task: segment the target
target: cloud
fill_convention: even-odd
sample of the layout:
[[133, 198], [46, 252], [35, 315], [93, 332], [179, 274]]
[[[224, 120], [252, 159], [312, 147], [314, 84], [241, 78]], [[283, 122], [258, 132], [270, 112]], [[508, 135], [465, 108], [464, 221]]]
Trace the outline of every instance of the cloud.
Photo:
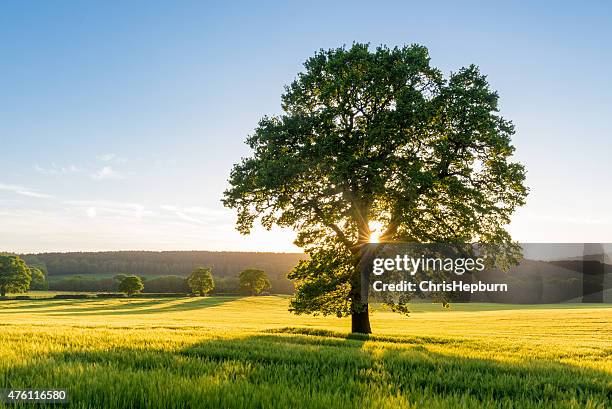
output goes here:
[[230, 217], [231, 213], [203, 207], [182, 207], [171, 205], [160, 205], [161, 209], [166, 211], [172, 213], [180, 219], [191, 223], [202, 224], [211, 224]]
[[72, 173], [76, 173], [81, 172], [81, 169], [73, 165], [70, 165], [66, 167], [58, 166], [54, 163], [52, 163], [50, 168], [46, 168], [36, 165], [35, 168], [39, 173], [49, 175], [62, 175]]
[[40, 193], [24, 190], [14, 192], [21, 195], [36, 198], [50, 198], [51, 196], [46, 194]]
[[112, 153], [108, 153], [106, 154], [97, 155], [96, 157], [97, 159], [104, 162], [108, 162], [116, 158], [116, 154]]
[[51, 196], [46, 194], [34, 191], [28, 188], [15, 185], [0, 183], [0, 190], [7, 191], [24, 196], [36, 198], [51, 198]]
[[169, 212], [173, 213], [182, 220], [198, 224], [204, 224], [204, 221], [197, 218], [191, 216], [186, 213], [179, 208], [175, 206], [167, 205], [161, 205], [160, 208]]
[[92, 178], [96, 180], [115, 179], [121, 179], [125, 177], [120, 173], [121, 172], [116, 171], [110, 166], [104, 166], [104, 167], [100, 169], [91, 175]]
[[33, 253], [45, 251], [100, 251], [123, 250], [191, 250], [198, 249], [218, 251], [228, 250], [243, 251], [301, 251], [290, 244], [294, 239], [294, 235], [276, 230], [268, 232], [261, 228], [255, 228], [249, 237], [242, 236], [232, 228], [213, 224], [206, 226], [184, 222], [173, 222], [164, 217], [140, 220], [133, 218], [114, 218], [101, 212], [96, 206], [97, 217], [88, 219], [86, 212], [88, 207], [84, 207], [77, 212], [74, 207], [66, 207], [62, 202], [57, 202], [59, 206], [40, 209], [26, 208], [0, 208], [0, 248], [6, 251], [12, 251], [20, 253]]
[[146, 216], [154, 216], [155, 213], [146, 209], [143, 205], [135, 203], [119, 202], [104, 200], [69, 200], [63, 202], [64, 204], [77, 209], [81, 212], [84, 211], [90, 219], [91, 218], [102, 217], [102, 215], [123, 217], [133, 219], [140, 219]]
[[128, 160], [122, 157], [121, 157], [114, 153], [105, 153], [107, 154], [102, 154], [95, 156], [98, 161], [110, 163], [124, 163]]

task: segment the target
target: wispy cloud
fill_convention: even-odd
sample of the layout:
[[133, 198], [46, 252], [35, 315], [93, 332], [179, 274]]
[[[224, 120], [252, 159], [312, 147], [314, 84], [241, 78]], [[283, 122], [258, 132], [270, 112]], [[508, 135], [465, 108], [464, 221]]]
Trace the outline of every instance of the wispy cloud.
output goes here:
[[230, 217], [232, 215], [226, 211], [222, 211], [201, 207], [183, 207], [171, 205], [160, 205], [160, 208], [165, 211], [172, 213], [180, 219], [191, 223], [202, 224], [209, 224], [212, 222], [217, 222]]
[[41, 193], [25, 187], [14, 185], [0, 183], [0, 190], [7, 191], [24, 196], [36, 198], [50, 198], [51, 196], [47, 194]]
[[161, 209], [166, 211], [171, 212], [181, 219], [182, 220], [193, 223], [200, 224], [204, 224], [204, 221], [192, 216], [188, 215], [186, 212], [175, 206], [165, 205], [161, 205], [160, 207]]
[[23, 253], [49, 251], [157, 250], [189, 250], [198, 249], [219, 251], [226, 250], [253, 251], [300, 251], [291, 246], [294, 235], [277, 231], [269, 232], [257, 227], [248, 237], [242, 236], [232, 228], [213, 224], [205, 226], [186, 222], [173, 222], [164, 217], [148, 219], [120, 218], [107, 215], [98, 210], [94, 218], [87, 217], [85, 208], [80, 212], [75, 212], [73, 207], [62, 206], [55, 208], [36, 209], [32, 208], [0, 208], [0, 246], [2, 250]]
[[110, 163], [123, 163], [127, 162], [127, 159], [120, 156], [115, 153], [104, 153], [106, 154], [102, 154], [95, 156], [98, 161]]
[[70, 200], [62, 202], [66, 205], [75, 208], [79, 211], [84, 211], [89, 218], [96, 218], [103, 215], [110, 216], [116, 216], [134, 219], [140, 219], [146, 216], [152, 216], [156, 214], [149, 210], [144, 206], [138, 203], [120, 202], [105, 200]]
[[42, 174], [49, 175], [63, 175], [71, 173], [76, 173], [81, 172], [81, 169], [76, 166], [72, 165], [66, 166], [58, 166], [53, 162], [49, 168], [42, 167], [38, 165], [35, 166], [36, 171]]
[[114, 153], [106, 153], [108, 154], [104, 154], [98, 155], [96, 157], [97, 159], [104, 162], [108, 162], [111, 161], [117, 157], [118, 156]]
[[[259, 251], [300, 251], [290, 245], [295, 238], [292, 233], [268, 232], [256, 227], [249, 237], [242, 237], [233, 227], [231, 212], [216, 208], [145, 204], [110, 200], [69, 200], [56, 197], [45, 200], [23, 200], [16, 197], [0, 200], [0, 248], [7, 251], [24, 252], [57, 251], [88, 251], [142, 249], [149, 250], [186, 250], [193, 249]], [[35, 192], [20, 186], [0, 184], [1, 190]]]
[[103, 167], [92, 174], [91, 175], [92, 178], [96, 180], [115, 179], [123, 179], [124, 175], [121, 173], [115, 170], [110, 166], [105, 166]]
[[96, 164], [92, 164], [89, 166], [81, 167], [74, 165], [60, 166], [53, 162], [48, 166], [35, 165], [35, 170], [41, 174], [46, 175], [64, 175], [85, 172], [90, 173], [91, 178], [96, 180], [113, 179], [124, 179], [124, 174], [118, 171], [110, 165], [126, 162], [126, 160], [118, 156], [114, 153], [106, 153], [108, 154], [97, 155], [95, 160], [106, 163], [97, 168]]

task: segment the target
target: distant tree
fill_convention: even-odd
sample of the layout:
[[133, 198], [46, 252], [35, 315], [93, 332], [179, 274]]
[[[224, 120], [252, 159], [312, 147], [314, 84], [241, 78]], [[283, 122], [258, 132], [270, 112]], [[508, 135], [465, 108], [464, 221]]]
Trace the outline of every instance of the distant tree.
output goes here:
[[[296, 282], [296, 293], [290, 304], [294, 313], [318, 313], [352, 317], [352, 332], [371, 333], [368, 300], [362, 299], [359, 264], [374, 232], [380, 242], [465, 243], [513, 244], [506, 228], [515, 209], [524, 204], [527, 193], [524, 167], [513, 161], [513, 124], [499, 115], [498, 96], [476, 66], [463, 67], [446, 79], [439, 70], [431, 65], [428, 50], [420, 45], [391, 48], [383, 46], [371, 49], [367, 43], [318, 52], [304, 63], [304, 69], [282, 95], [282, 115], [263, 117], [247, 142], [253, 153], [234, 166], [223, 201], [226, 206], [238, 210], [237, 229], [247, 235], [257, 220], [268, 230], [275, 225], [294, 229], [297, 233], [295, 244], [303, 248], [309, 259], [299, 263], [289, 276]], [[406, 304], [396, 308], [406, 312]]]
[[143, 283], [140, 277], [136, 276], [125, 276], [119, 284], [119, 290], [129, 296], [139, 293], [144, 289]]
[[49, 288], [47, 284], [45, 275], [43, 271], [39, 268], [30, 266], [29, 269], [31, 277], [30, 290], [45, 290]]
[[187, 281], [188, 284], [194, 294], [199, 294], [200, 296], [204, 296], [213, 289], [215, 285], [211, 270], [210, 268], [200, 267], [193, 271], [189, 277]]
[[240, 273], [239, 277], [240, 287], [242, 291], [248, 291], [252, 295], [258, 295], [265, 291], [270, 290], [270, 282], [268, 278], [266, 273], [262, 270], [256, 269], [246, 269]]
[[0, 296], [4, 297], [8, 293], [20, 293], [28, 290], [31, 280], [31, 274], [29, 269], [24, 261], [20, 257], [11, 255], [0, 255]]

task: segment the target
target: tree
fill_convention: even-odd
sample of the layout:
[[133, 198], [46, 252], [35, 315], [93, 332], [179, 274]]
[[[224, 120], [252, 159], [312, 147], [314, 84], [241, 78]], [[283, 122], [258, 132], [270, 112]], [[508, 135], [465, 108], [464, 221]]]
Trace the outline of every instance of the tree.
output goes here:
[[240, 289], [244, 291], [248, 292], [252, 295], [258, 295], [265, 291], [270, 290], [270, 283], [266, 273], [262, 270], [258, 269], [246, 269], [239, 274]]
[[143, 283], [140, 277], [131, 275], [133, 276], [125, 276], [119, 284], [119, 291], [120, 291], [130, 296], [134, 294], [139, 293], [144, 289]]
[[48, 287], [46, 280], [45, 274], [40, 268], [29, 266], [29, 270], [31, 278], [30, 289], [33, 290], [46, 290]]
[[8, 293], [20, 293], [28, 290], [31, 280], [31, 274], [29, 269], [24, 261], [20, 257], [11, 255], [0, 255], [0, 296], [4, 297]]
[[297, 285], [290, 309], [296, 313], [351, 315], [353, 332], [371, 333], [367, 300], [361, 300], [358, 265], [362, 250], [376, 228], [382, 242], [478, 242], [496, 244], [513, 244], [505, 227], [515, 209], [524, 203], [527, 193], [524, 184], [525, 172], [522, 165], [511, 162], [513, 125], [498, 114], [498, 98], [476, 66], [472, 65], [445, 78], [438, 69], [431, 66], [427, 48], [417, 45], [391, 49], [381, 46], [372, 51], [368, 44], [355, 44], [351, 47], [318, 52], [304, 64], [305, 69], [282, 95], [283, 115], [263, 118], [247, 142], [254, 152], [233, 167], [223, 201], [226, 206], [238, 210], [237, 229], [247, 235], [257, 219], [268, 229], [275, 225], [291, 228], [297, 232], [296, 243], [311, 257], [299, 263], [289, 275]]
[[215, 286], [213, 276], [210, 268], [200, 267], [193, 271], [189, 277], [187, 281], [188, 284], [194, 294], [199, 294], [200, 296], [204, 296], [208, 294]]

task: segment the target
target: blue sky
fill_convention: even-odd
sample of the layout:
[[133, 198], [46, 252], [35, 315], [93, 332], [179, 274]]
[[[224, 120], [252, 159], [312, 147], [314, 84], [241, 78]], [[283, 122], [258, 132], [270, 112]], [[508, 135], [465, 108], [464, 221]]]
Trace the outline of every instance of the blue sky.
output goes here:
[[301, 63], [317, 50], [359, 41], [392, 46], [419, 42], [430, 49], [433, 64], [448, 73], [471, 63], [478, 64], [500, 96], [502, 114], [516, 124], [516, 158], [526, 165], [531, 193], [527, 205], [517, 213], [509, 229], [517, 240], [539, 242], [612, 242], [611, 188], [612, 174], [612, 80], [609, 73], [612, 65], [612, 6], [603, 2], [504, 2], [436, 2], [434, 7], [425, 2], [247, 2], [222, 5], [202, 2], [37, 2], [15, 1], [0, 4], [0, 241], [0, 249], [18, 251], [145, 249], [184, 249], [292, 251], [292, 232], [256, 230], [251, 238], [233, 232], [234, 215], [219, 203], [232, 164], [248, 153], [243, 141], [263, 115], [280, 113], [280, 93], [302, 68]]

